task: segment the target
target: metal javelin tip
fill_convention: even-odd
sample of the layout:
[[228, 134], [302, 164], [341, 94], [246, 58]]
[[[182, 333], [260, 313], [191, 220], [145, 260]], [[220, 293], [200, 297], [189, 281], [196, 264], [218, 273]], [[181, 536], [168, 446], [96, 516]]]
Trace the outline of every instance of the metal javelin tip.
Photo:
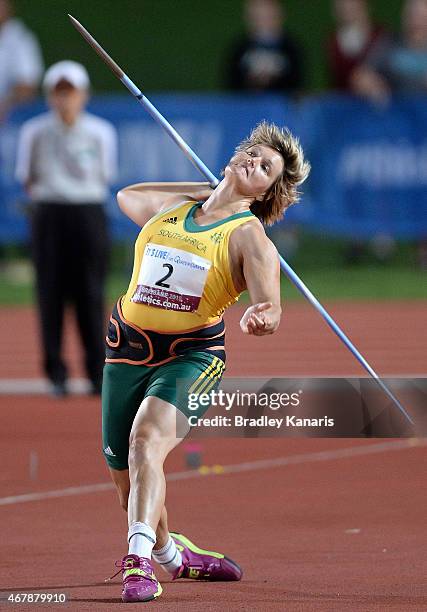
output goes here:
[[124, 75], [123, 71], [118, 65], [108, 54], [94, 38], [79, 21], [72, 16], [73, 15], [68, 14], [72, 24], [86, 41], [95, 51], [120, 80]]

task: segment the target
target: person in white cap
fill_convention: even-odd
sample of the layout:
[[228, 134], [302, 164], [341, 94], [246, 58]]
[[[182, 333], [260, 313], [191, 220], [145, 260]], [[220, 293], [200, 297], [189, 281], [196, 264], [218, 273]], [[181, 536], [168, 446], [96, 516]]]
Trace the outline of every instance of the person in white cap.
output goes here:
[[109, 242], [104, 204], [108, 194], [108, 187], [116, 175], [117, 141], [115, 128], [108, 122], [83, 110], [88, 99], [90, 82], [86, 69], [80, 64], [73, 61], [61, 61], [50, 67], [44, 76], [43, 85], [51, 110], [24, 123], [19, 136], [16, 172], [17, 179], [23, 183], [32, 202], [31, 215], [32, 248], [35, 268], [45, 372], [52, 384], [52, 392], [59, 397], [67, 394], [67, 369], [61, 354], [61, 343], [65, 303], [71, 301], [75, 308], [78, 326], [85, 353], [85, 368], [94, 393], [100, 393], [104, 358], [104, 330], [103, 301]]

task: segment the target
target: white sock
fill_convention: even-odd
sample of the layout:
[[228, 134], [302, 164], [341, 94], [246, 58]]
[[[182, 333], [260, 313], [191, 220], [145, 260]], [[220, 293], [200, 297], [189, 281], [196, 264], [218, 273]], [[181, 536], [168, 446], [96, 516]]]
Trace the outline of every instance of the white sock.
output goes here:
[[150, 526], [141, 522], [134, 522], [129, 528], [128, 535], [129, 549], [128, 553], [151, 559], [152, 549], [156, 541], [156, 534]]
[[182, 557], [181, 552], [177, 548], [175, 543], [169, 534], [168, 542], [160, 549], [153, 550], [152, 554], [155, 561], [168, 573], [173, 574], [182, 564]]

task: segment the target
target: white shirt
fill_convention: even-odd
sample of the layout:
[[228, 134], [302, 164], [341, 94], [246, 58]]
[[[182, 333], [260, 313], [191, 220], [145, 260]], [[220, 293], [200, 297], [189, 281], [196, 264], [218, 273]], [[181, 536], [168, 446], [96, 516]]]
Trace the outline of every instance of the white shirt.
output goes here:
[[24, 123], [19, 134], [16, 170], [16, 178], [24, 184], [29, 184], [30, 196], [33, 201], [47, 201], [69, 203], [85, 203], [104, 202], [108, 194], [108, 184], [114, 181], [117, 174], [117, 137], [115, 129], [110, 122], [85, 112], [81, 114], [73, 126], [66, 126], [53, 111], [38, 116]]
[[33, 85], [36, 86], [39, 82], [42, 76], [43, 70], [43, 63], [40, 48], [36, 38], [25, 26], [19, 19], [10, 19], [0, 27], [0, 100], [8, 95], [13, 87], [19, 84]]

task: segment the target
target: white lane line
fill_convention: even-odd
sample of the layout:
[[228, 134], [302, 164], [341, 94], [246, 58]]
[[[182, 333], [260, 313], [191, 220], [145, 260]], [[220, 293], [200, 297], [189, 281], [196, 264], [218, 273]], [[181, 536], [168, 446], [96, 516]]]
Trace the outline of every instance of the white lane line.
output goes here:
[[270, 459], [224, 466], [224, 473], [234, 473], [292, 465], [304, 463], [311, 463], [330, 460], [380, 453], [389, 451], [402, 450], [409, 448], [427, 446], [427, 439], [410, 438], [390, 442], [376, 443], [365, 446], [348, 447], [346, 448], [295, 455], [274, 459]]
[[41, 492], [39, 493], [32, 493], [0, 498], [0, 505], [8, 505], [34, 501], [38, 501], [53, 498], [68, 497], [66, 496], [80, 495], [113, 489], [114, 487], [113, 483], [100, 483], [98, 484], [86, 485], [66, 488], [62, 489]]
[[[47, 395], [51, 392], [51, 387], [48, 380], [40, 378], [24, 378], [20, 379], [0, 379], [0, 395]], [[73, 378], [68, 381], [68, 389], [71, 394], [87, 394], [90, 389], [90, 384], [88, 380], [81, 378]]]
[[[204, 475], [195, 469], [167, 474], [166, 479], [171, 482], [227, 474], [260, 470], [307, 463], [312, 463], [367, 455], [427, 446], [427, 439], [410, 438], [388, 442], [375, 443], [366, 445], [309, 453], [293, 455], [271, 459], [259, 460], [222, 466], [222, 473], [212, 471]], [[11, 505], [34, 501], [100, 492], [114, 489], [114, 485], [110, 483], [100, 483], [96, 484], [85, 485], [35, 493], [24, 494], [0, 498], [0, 506]]]

